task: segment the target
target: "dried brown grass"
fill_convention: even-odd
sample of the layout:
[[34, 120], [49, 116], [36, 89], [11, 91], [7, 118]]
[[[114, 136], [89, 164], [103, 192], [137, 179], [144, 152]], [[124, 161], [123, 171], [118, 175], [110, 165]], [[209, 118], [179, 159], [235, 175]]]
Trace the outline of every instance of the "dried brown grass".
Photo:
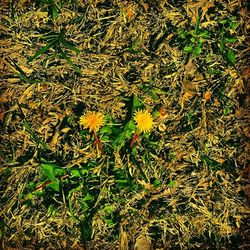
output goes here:
[[[66, 61], [53, 56], [53, 50], [29, 63], [28, 58], [46, 44], [40, 31], [47, 28], [48, 13], [30, 3], [23, 7], [20, 3], [15, 10], [16, 18], [12, 18], [9, 7], [2, 7], [1, 28], [1, 99], [1, 190], [1, 248], [6, 249], [83, 249], [80, 230], [76, 225], [64, 198], [55, 196], [56, 213], [50, 214], [42, 199], [33, 196], [31, 207], [21, 203], [19, 197], [31, 179], [35, 182], [39, 182], [39, 147], [22, 123], [23, 114], [34, 132], [45, 141], [49, 149], [47, 158], [59, 157], [66, 167], [83, 164], [90, 158], [95, 158], [95, 150], [83, 144], [79, 133], [78, 116], [85, 109], [93, 109], [108, 113], [119, 122], [123, 122], [128, 112], [124, 97], [140, 96], [146, 106], [159, 110], [162, 114], [158, 119], [155, 133], [162, 139], [160, 145], [152, 155], [152, 166], [148, 166], [146, 161], [140, 157], [143, 147], [138, 148], [138, 160], [147, 179], [161, 179], [164, 184], [157, 188], [141, 179], [138, 169], [130, 160], [129, 155], [121, 156], [117, 151], [115, 159], [116, 168], [128, 166], [139, 184], [146, 189], [135, 194], [127, 192], [125, 203], [113, 203], [120, 216], [120, 237], [114, 238], [112, 231], [102, 219], [102, 209], [96, 213], [92, 220], [93, 234], [87, 249], [132, 249], [139, 235], [150, 239], [154, 249], [209, 248], [209, 244], [201, 236], [215, 235], [223, 248], [229, 250], [234, 236], [240, 238], [239, 249], [248, 249], [247, 222], [249, 214], [249, 184], [248, 143], [249, 134], [247, 109], [249, 104], [247, 94], [250, 68], [246, 66], [249, 43], [247, 36], [249, 23], [244, 1], [221, 1], [221, 10], [215, 8], [217, 1], [192, 1], [180, 6], [169, 1], [116, 1], [106, 8], [105, 1], [85, 1], [78, 4], [86, 18], [81, 23], [64, 25], [67, 38], [81, 50], [80, 55], [68, 50], [71, 59], [80, 69], [83, 76], [78, 76]], [[236, 33], [238, 41], [233, 47], [238, 56], [236, 68], [227, 65], [222, 57], [211, 53], [209, 65], [225, 72], [220, 77], [208, 75], [199, 68], [206, 59], [202, 57], [188, 59], [175, 43], [169, 43], [177, 34], [171, 33], [161, 40], [168, 25], [183, 28], [195, 25], [199, 7], [202, 11], [202, 26], [215, 31], [218, 21], [237, 11], [240, 26]], [[56, 33], [61, 29], [63, 24], [80, 15], [65, 5], [52, 27]], [[222, 84], [226, 82], [224, 92], [228, 99], [233, 111], [224, 116], [224, 106], [215, 94]], [[81, 218], [80, 192], [76, 191], [72, 197], [74, 210]], [[213, 169], [201, 159], [204, 154], [221, 165], [223, 169]], [[158, 95], [154, 100], [141, 86], [151, 83]], [[186, 121], [186, 113], [198, 118], [194, 123], [195, 128], [191, 129]], [[72, 127], [63, 127], [63, 121], [69, 117], [73, 119]], [[31, 82], [26, 82], [19, 77], [21, 71]], [[166, 184], [170, 180], [176, 180], [175, 185], [171, 188]], [[107, 189], [103, 188], [102, 195], [108, 199]], [[133, 48], [133, 53], [128, 51], [129, 46]], [[80, 112], [76, 110], [80, 103]]]

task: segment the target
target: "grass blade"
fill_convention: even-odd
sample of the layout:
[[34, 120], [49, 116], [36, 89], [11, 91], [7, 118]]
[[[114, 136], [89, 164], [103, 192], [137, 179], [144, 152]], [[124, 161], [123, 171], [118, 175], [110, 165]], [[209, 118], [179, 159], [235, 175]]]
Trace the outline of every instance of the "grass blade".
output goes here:
[[76, 52], [76, 53], [80, 53], [80, 50], [75, 47], [69, 42], [67, 42], [67, 41], [63, 39], [60, 41], [61, 43], [62, 44], [69, 49]]
[[40, 56], [46, 52], [51, 48], [57, 43], [58, 43], [58, 40], [57, 39], [55, 40], [43, 47], [34, 54], [29, 60], [29, 62], [30, 62], [36, 58]]
[[82, 76], [82, 74], [80, 70], [77, 65], [74, 64], [71, 59], [67, 56], [63, 50], [59, 47], [58, 51], [59, 51], [61, 57], [64, 59], [71, 65], [75, 72]]

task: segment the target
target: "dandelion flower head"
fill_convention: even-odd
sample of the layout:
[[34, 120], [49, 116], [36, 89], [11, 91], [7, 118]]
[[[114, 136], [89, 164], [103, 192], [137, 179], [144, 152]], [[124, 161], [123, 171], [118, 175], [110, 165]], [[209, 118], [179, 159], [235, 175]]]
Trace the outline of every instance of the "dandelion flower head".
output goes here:
[[138, 112], [137, 110], [134, 116], [134, 119], [137, 124], [137, 126], [141, 132], [149, 132], [152, 128], [154, 124], [152, 116], [148, 110], [139, 110]]
[[86, 114], [80, 117], [80, 123], [83, 127], [87, 129], [87, 128], [91, 131], [97, 132], [100, 128], [100, 127], [104, 125], [104, 115], [100, 112], [87, 112]]

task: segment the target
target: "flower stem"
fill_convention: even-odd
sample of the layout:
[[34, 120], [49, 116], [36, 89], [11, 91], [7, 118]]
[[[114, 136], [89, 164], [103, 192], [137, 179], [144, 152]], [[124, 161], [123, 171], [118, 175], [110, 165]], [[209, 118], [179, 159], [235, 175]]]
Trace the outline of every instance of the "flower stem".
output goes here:
[[139, 138], [139, 134], [135, 133], [137, 132], [135, 131], [132, 139], [130, 144], [130, 148], [132, 148], [136, 140]]
[[96, 131], [94, 129], [94, 134], [95, 140], [94, 144], [96, 145], [97, 143], [98, 149], [102, 152], [103, 152], [102, 149], [102, 144], [97, 135]]

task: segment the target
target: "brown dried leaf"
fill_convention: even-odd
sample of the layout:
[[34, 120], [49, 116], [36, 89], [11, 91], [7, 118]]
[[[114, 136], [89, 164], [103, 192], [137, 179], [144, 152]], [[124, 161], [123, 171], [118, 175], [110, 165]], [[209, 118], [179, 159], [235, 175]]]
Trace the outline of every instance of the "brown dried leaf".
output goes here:
[[58, 143], [59, 134], [60, 133], [56, 132], [55, 133], [53, 136], [52, 141], [51, 139], [51, 144], [52, 146], [56, 146]]
[[145, 11], [147, 12], [149, 8], [149, 5], [143, 1], [142, 0], [141, 4]]
[[160, 117], [158, 118], [162, 119], [166, 119], [164, 118], [168, 117], [168, 114], [166, 105], [162, 105], [159, 110], [160, 114]]
[[207, 1], [209, 2], [205, 3], [206, 4], [202, 6], [202, 12], [201, 19], [203, 19], [203, 18], [209, 9], [210, 8], [214, 6], [214, 1]]
[[5, 110], [4, 106], [1, 104], [0, 107], [0, 120], [3, 121], [4, 120], [4, 116]]
[[166, 125], [163, 123], [161, 123], [161, 125], [160, 123], [158, 127], [159, 131], [163, 132], [166, 131]]
[[138, 178], [138, 183], [142, 185], [145, 189], [152, 190], [154, 189], [152, 185], [152, 184], [149, 183], [144, 180], [139, 180]]
[[137, 250], [151, 250], [152, 248], [151, 249], [151, 244], [149, 240], [146, 236], [140, 236], [136, 239], [136, 243], [134, 249]]
[[197, 83], [191, 82], [187, 80], [184, 79], [182, 84], [184, 89], [185, 90], [191, 94], [193, 94], [193, 96], [196, 92], [198, 87]]
[[72, 129], [68, 127], [64, 128], [61, 130], [61, 132], [66, 133]]
[[20, 81], [20, 79], [18, 78], [9, 78], [6, 80], [10, 83], [15, 83]]
[[81, 72], [86, 75], [94, 75], [99, 73], [95, 70], [87, 69], [81, 69]]
[[128, 239], [127, 234], [126, 232], [122, 230], [121, 234], [120, 235], [120, 250], [127, 250], [129, 249], [128, 244]]
[[29, 68], [25, 67], [27, 66], [21, 65], [20, 66], [20, 67], [22, 70], [26, 75], [30, 75], [33, 71], [33, 69]]
[[30, 85], [23, 93], [21, 97], [19, 97], [19, 103], [22, 103], [30, 98], [33, 94], [33, 90], [35, 86], [36, 85]]
[[206, 93], [204, 95], [204, 97], [205, 101], [209, 101], [211, 98], [212, 94], [210, 90], [206, 91]]
[[127, 18], [129, 22], [133, 17], [135, 14], [134, 10], [132, 9], [134, 8], [129, 8], [127, 12]]
[[194, 95], [194, 93], [190, 92], [185, 92], [181, 98], [181, 102], [184, 102], [190, 100]]
[[217, 97], [216, 99], [215, 97], [214, 102], [214, 106], [219, 107], [220, 105], [220, 103]]
[[188, 92], [188, 91], [184, 93], [180, 98], [179, 103], [181, 108], [181, 112], [183, 109], [186, 101], [190, 100], [195, 94], [194, 92]]

